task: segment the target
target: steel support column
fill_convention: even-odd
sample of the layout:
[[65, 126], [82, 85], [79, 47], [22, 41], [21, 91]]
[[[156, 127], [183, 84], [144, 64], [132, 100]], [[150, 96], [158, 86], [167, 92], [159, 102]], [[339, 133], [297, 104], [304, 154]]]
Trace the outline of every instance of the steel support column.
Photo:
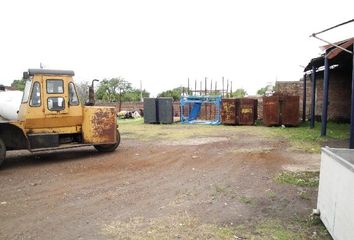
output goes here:
[[326, 51], [326, 55], [324, 61], [324, 71], [323, 90], [323, 98], [322, 109], [322, 113], [321, 120], [322, 118], [321, 131], [321, 136], [326, 136], [327, 124], [328, 109], [328, 105], [329, 83], [329, 61], [327, 56], [328, 52], [329, 51]]
[[316, 70], [315, 66], [312, 66], [312, 72], [311, 76], [312, 80], [311, 87], [311, 115], [310, 124], [310, 128], [314, 128], [315, 124], [315, 110], [316, 102], [315, 104], [316, 98]]
[[[350, 149], [354, 149], [354, 55], [353, 53], [352, 56], [352, 81], [351, 104], [351, 116], [350, 133], [350, 140], [349, 147]], [[353, 45], [353, 52], [354, 54], [354, 43]]]
[[306, 120], [306, 74], [304, 74], [304, 75], [303, 79], [304, 77], [303, 90], [303, 108], [302, 121], [305, 122]]

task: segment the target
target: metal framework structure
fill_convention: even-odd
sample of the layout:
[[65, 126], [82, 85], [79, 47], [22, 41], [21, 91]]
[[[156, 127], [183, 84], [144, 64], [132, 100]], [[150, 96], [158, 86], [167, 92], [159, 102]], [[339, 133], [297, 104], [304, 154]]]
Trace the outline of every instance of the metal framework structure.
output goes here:
[[[336, 57], [341, 51], [343, 51], [352, 55], [352, 68], [351, 107], [350, 132], [349, 148], [354, 150], [354, 53], [354, 38], [349, 39], [336, 43], [332, 43], [323, 39], [318, 37], [317, 35], [328, 31], [343, 25], [354, 22], [354, 19], [344, 22], [316, 33], [314, 33], [310, 36], [322, 41], [329, 45], [322, 47], [325, 51], [324, 57], [324, 69], [323, 92], [323, 102], [321, 122], [321, 136], [327, 136], [327, 121], [329, 98], [329, 87], [330, 75], [329, 77], [330, 65], [331, 65], [329, 61]], [[312, 75], [311, 98], [311, 118], [310, 127], [313, 128], [314, 126], [315, 105], [316, 73], [316, 68], [315, 64], [310, 63], [312, 66], [311, 77]], [[306, 86], [306, 78], [304, 78], [304, 86]], [[304, 94], [304, 102], [306, 99], [306, 94]], [[306, 105], [303, 108], [304, 112], [306, 109]], [[312, 59], [316, 61], [319, 59]], [[351, 47], [352, 51], [349, 51]]]
[[[219, 125], [221, 122], [221, 100], [222, 96], [220, 95], [216, 95], [218, 96], [182, 96], [180, 100], [180, 112], [181, 110], [180, 119], [182, 124], [198, 124]], [[215, 112], [214, 119], [212, 120], [203, 120], [197, 118], [200, 114], [201, 109], [202, 105], [207, 103], [212, 104], [215, 106]], [[188, 115], [185, 115], [185, 109], [187, 109]]]

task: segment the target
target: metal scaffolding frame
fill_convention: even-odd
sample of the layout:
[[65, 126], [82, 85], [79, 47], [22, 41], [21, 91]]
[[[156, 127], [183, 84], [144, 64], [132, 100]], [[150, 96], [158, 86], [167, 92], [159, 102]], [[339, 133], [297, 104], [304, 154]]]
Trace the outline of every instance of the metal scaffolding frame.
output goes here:
[[[221, 101], [222, 95], [217, 95], [219, 96], [182, 96], [180, 100], [180, 112], [181, 110], [180, 119], [182, 124], [198, 124], [219, 125], [221, 122]], [[215, 110], [214, 119], [212, 120], [204, 120], [198, 119], [199, 114], [200, 116], [201, 107], [207, 103], [215, 105]], [[188, 115], [185, 115], [185, 111], [187, 108]]]

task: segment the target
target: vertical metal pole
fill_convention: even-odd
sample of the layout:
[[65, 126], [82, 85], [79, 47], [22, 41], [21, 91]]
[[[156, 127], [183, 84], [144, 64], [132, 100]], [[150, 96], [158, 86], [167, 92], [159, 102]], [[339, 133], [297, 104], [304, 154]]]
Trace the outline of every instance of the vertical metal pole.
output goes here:
[[224, 97], [224, 77], [222, 77], [222, 97]]
[[229, 80], [227, 80], [227, 84], [226, 93], [226, 97], [229, 97], [229, 92], [228, 94], [229, 88]]
[[199, 94], [201, 97], [202, 93], [202, 81], [200, 81], [200, 89]]
[[207, 95], [207, 77], [205, 77], [205, 95]]
[[306, 120], [306, 90], [307, 86], [305, 85], [307, 85], [306, 80], [306, 74], [304, 74], [303, 80], [304, 78], [303, 87], [303, 108], [302, 121], [305, 122]]
[[231, 83], [230, 90], [231, 97], [233, 97], [232, 94], [232, 81], [229, 83]]
[[190, 79], [188, 77], [188, 84], [187, 91], [187, 95], [189, 95], [190, 89]]
[[212, 80], [211, 78], [210, 89], [210, 95], [212, 95], [213, 83], [212, 85]]
[[352, 81], [351, 104], [351, 116], [350, 133], [350, 139], [349, 148], [352, 149], [354, 148], [354, 53], [354, 45], [353, 43], [352, 56], [353, 54], [352, 61]]
[[197, 80], [195, 80], [195, 90], [194, 95], [197, 95]]
[[314, 128], [315, 124], [315, 117], [316, 95], [316, 70], [315, 66], [312, 66], [312, 73], [311, 77], [312, 79], [311, 96], [311, 113], [310, 128]]
[[215, 83], [215, 93], [217, 96], [217, 80]]
[[325, 67], [324, 71], [323, 90], [323, 97], [322, 110], [322, 114], [321, 118], [322, 118], [321, 132], [321, 136], [326, 136], [327, 124], [328, 109], [328, 105], [329, 83], [329, 61], [327, 55], [328, 51], [326, 51], [326, 55], [324, 61], [324, 67]]

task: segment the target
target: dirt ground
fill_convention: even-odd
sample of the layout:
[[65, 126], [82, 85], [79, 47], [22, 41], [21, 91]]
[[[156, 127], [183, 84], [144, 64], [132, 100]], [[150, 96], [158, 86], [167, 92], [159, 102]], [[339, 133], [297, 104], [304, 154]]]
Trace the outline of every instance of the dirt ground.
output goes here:
[[[235, 132], [229, 131], [222, 131], [210, 137], [202, 132], [191, 137], [172, 140], [161, 138], [151, 138], [145, 139], [132, 134], [126, 126], [122, 131], [122, 143], [115, 152], [104, 154], [96, 152], [93, 147], [88, 147], [48, 153], [9, 152], [6, 161], [0, 171], [0, 239], [326, 239], [330, 239], [323, 226], [310, 217], [313, 208], [316, 208], [317, 187], [302, 187], [295, 185], [280, 183], [274, 180], [278, 174], [284, 171], [319, 171], [320, 154], [308, 153], [289, 148], [289, 143], [283, 139], [272, 138], [246, 131]], [[155, 131], [157, 127], [163, 136], [164, 127], [154, 126]], [[184, 126], [178, 126], [175, 131], [184, 131]]]

